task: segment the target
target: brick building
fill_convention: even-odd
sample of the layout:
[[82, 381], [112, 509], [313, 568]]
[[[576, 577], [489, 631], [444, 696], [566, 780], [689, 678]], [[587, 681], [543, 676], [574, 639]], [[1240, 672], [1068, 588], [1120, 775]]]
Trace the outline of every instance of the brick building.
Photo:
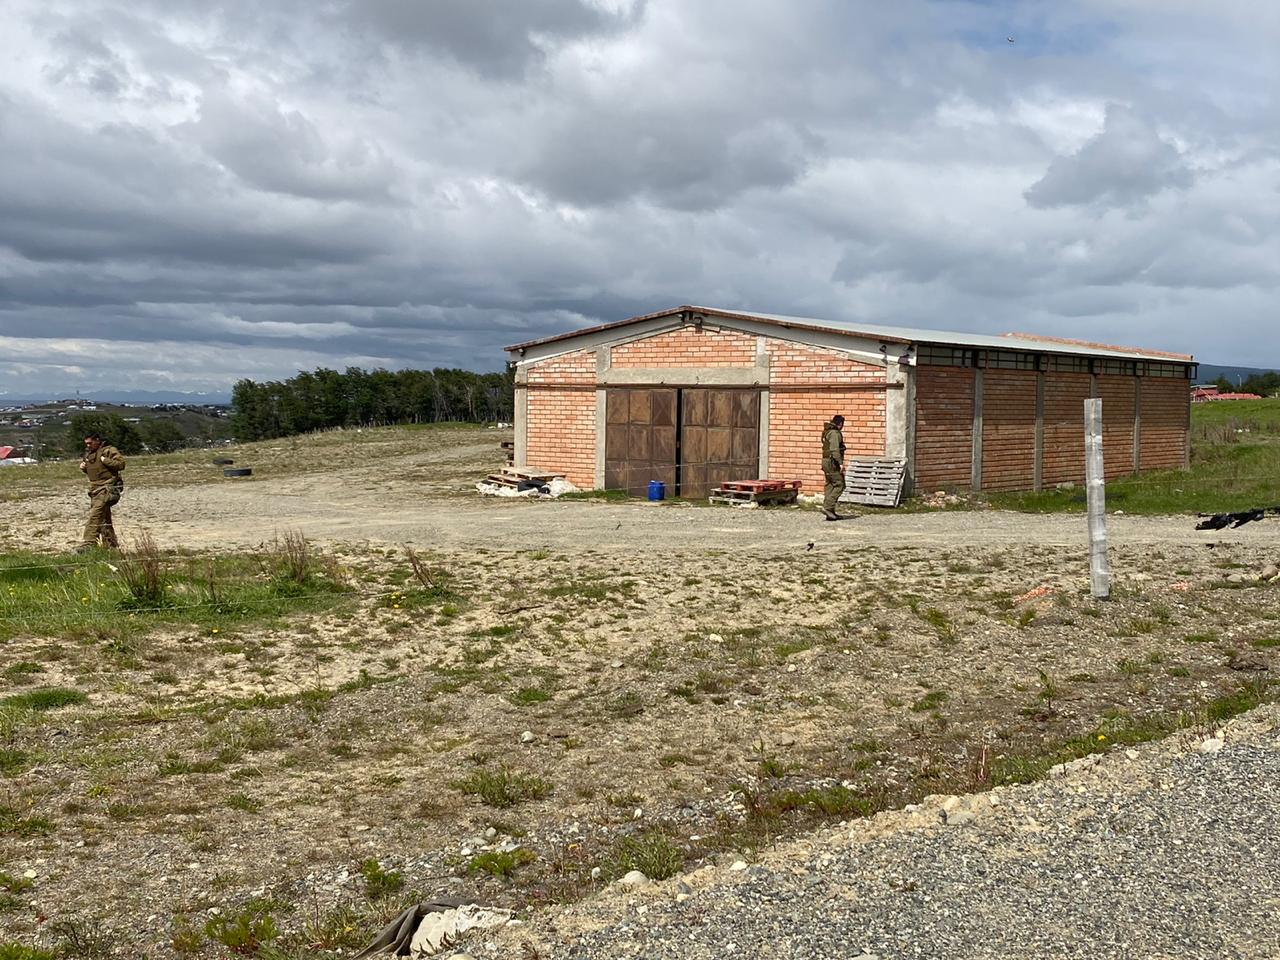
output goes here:
[[914, 488], [1035, 489], [1084, 479], [1083, 400], [1103, 398], [1105, 468], [1109, 478], [1149, 469], [1186, 467], [1189, 455], [1189, 383], [1196, 369], [1191, 356], [1020, 334], [984, 336], [681, 306], [673, 309], [507, 347], [515, 366], [516, 465], [562, 472], [580, 488], [623, 488], [640, 496], [651, 479], [663, 480], [672, 494], [700, 497], [724, 479], [802, 479], [808, 493], [821, 490], [820, 439], [823, 422], [842, 412], [849, 455], [904, 458]]

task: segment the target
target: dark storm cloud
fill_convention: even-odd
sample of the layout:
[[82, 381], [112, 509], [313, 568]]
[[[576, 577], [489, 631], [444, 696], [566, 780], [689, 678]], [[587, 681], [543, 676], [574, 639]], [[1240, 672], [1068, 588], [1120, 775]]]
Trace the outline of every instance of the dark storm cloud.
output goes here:
[[1131, 109], [1112, 104], [1108, 106], [1103, 130], [1073, 155], [1055, 159], [1044, 176], [1025, 193], [1031, 206], [1042, 208], [1094, 204], [1113, 206], [1129, 206], [1170, 188], [1184, 189], [1192, 185], [1193, 175], [1175, 146], [1160, 135], [1154, 124]]
[[1271, 329], [1280, 269], [1280, 70], [1280, 20], [1234, 0], [1097, 0], [1009, 3], [723, 0], [484, 0], [480, 2], [196, 3], [191, 0], [15, 0], [0, 47], [0, 379], [89, 384], [187, 381], [224, 387], [242, 376], [279, 378], [309, 365], [501, 365], [504, 344], [689, 301], [794, 314], [993, 332], [1016, 328], [1256, 359], [1258, 338]]
[[359, 0], [346, 6], [344, 16], [353, 26], [397, 47], [445, 56], [487, 78], [517, 80], [532, 66], [544, 62], [548, 46], [564, 41], [620, 30], [632, 23], [643, 10], [643, 2], [628, 10], [612, 11], [582, 0], [525, 0], [514, 4], [506, 0], [435, 0], [425, 3], [414, 0]]

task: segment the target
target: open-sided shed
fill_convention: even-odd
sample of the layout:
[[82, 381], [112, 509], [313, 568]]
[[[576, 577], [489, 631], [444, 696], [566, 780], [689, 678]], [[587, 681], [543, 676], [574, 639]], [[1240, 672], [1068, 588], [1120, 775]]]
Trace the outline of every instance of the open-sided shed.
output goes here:
[[821, 490], [820, 439], [824, 420], [841, 413], [849, 456], [888, 457], [905, 461], [909, 487], [1029, 490], [1084, 479], [1083, 400], [1103, 398], [1105, 467], [1108, 476], [1188, 465], [1190, 383], [1196, 368], [1191, 356], [1023, 334], [991, 336], [741, 312], [688, 305], [507, 347], [515, 366], [515, 465], [560, 472], [579, 487], [622, 489], [639, 496], [655, 478], [677, 495], [701, 497], [722, 481], [766, 477], [801, 480], [808, 493]]

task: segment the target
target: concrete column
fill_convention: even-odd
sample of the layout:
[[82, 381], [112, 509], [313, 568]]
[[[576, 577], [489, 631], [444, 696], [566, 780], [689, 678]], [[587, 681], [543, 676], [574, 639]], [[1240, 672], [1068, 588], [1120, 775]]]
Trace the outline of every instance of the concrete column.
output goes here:
[[1133, 474], [1139, 472], [1141, 461], [1141, 435], [1142, 413], [1142, 380], [1141, 376], [1134, 376], [1134, 396], [1135, 406], [1133, 432], [1132, 459], [1133, 457], [1132, 470]]
[[514, 375], [514, 411], [514, 434], [513, 465], [518, 468], [527, 467], [528, 432], [529, 411], [528, 402], [528, 366], [517, 363]]
[[1033, 468], [1033, 491], [1041, 491], [1043, 484], [1044, 436], [1045, 389], [1046, 377], [1045, 371], [1037, 371], [1035, 410], [1034, 455]]
[[759, 466], [759, 474], [761, 478], [768, 478], [769, 472], [769, 447], [770, 425], [769, 421], [770, 391], [767, 387], [760, 391], [759, 434], [758, 452]]
[[980, 491], [982, 487], [982, 463], [983, 453], [982, 444], [983, 416], [982, 412], [983, 402], [983, 380], [984, 370], [976, 367], [974, 381], [972, 433], [971, 487], [975, 491]]
[[596, 424], [595, 449], [594, 488], [604, 490], [606, 471], [605, 459], [606, 451], [607, 413], [607, 390], [603, 387], [596, 387]]
[[886, 369], [885, 414], [885, 457], [903, 460], [905, 464], [904, 496], [910, 495], [914, 488], [916, 379], [914, 367], [906, 364], [891, 363]]

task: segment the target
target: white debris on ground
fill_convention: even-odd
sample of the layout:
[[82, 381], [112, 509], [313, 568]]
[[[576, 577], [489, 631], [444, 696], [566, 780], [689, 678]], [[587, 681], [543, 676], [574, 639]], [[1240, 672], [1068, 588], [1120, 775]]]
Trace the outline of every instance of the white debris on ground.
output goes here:
[[434, 955], [455, 944], [468, 931], [476, 929], [490, 929], [507, 925], [513, 922], [513, 913], [505, 910], [491, 910], [472, 903], [449, 910], [431, 913], [424, 917], [414, 934], [410, 943], [410, 957], [425, 957]]
[[545, 485], [545, 494], [539, 487], [530, 485], [524, 490], [480, 480], [476, 485], [477, 490], [481, 495], [514, 498], [554, 499], [567, 493], [580, 491], [577, 487], [567, 480], [560, 478], [555, 478]]

